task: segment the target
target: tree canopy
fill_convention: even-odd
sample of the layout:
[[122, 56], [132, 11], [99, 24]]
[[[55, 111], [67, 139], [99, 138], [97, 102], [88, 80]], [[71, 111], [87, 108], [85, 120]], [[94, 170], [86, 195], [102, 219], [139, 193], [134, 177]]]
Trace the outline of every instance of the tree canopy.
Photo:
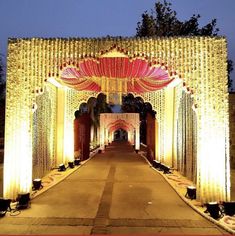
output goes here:
[[[172, 4], [165, 0], [162, 2], [159, 1], [155, 3], [154, 7], [149, 14], [146, 10], [142, 15], [141, 21], [137, 23], [136, 34], [137, 37], [150, 37], [157, 36], [159, 37], [164, 36], [168, 37], [173, 36], [214, 36], [218, 35], [219, 29], [217, 26], [217, 20], [213, 19], [208, 23], [204, 26], [200, 27], [199, 23], [200, 15], [193, 15], [187, 20], [182, 21], [178, 19], [176, 11], [172, 10]], [[231, 88], [232, 86], [232, 82], [230, 74], [233, 70], [233, 61], [228, 59], [228, 87]]]
[[199, 14], [191, 16], [189, 20], [180, 21], [177, 17], [177, 12], [171, 9], [172, 4], [164, 0], [163, 4], [159, 1], [155, 3], [154, 9], [149, 14], [146, 10], [142, 15], [142, 20], [137, 23], [137, 29], [136, 36], [142, 37], [155, 36], [168, 36], [166, 37], [175, 36], [216, 36], [220, 30], [216, 27], [217, 19], [212, 19], [209, 23], [202, 27], [199, 26], [199, 20], [201, 16]]
[[4, 76], [5, 76], [4, 64], [3, 63], [2, 55], [0, 53], [0, 99], [1, 101], [5, 99], [5, 87], [6, 85]]

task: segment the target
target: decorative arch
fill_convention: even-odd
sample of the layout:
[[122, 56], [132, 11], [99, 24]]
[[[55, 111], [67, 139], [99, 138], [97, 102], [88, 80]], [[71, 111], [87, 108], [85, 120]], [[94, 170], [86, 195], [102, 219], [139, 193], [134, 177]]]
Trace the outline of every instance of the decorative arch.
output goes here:
[[139, 130], [139, 113], [102, 113], [100, 116], [100, 148], [103, 152], [105, 149], [105, 145], [113, 141], [113, 132], [118, 129], [121, 128], [127, 131], [128, 135], [128, 140], [131, 144], [135, 145], [135, 149], [138, 150], [140, 149]]
[[[5, 143], [4, 172], [4, 197], [15, 199], [18, 192], [31, 192], [32, 174], [30, 164], [32, 160], [32, 115], [35, 110], [35, 105], [38, 94], [43, 93], [46, 84], [52, 78], [57, 82], [55, 95], [56, 111], [56, 155], [59, 160], [67, 161], [74, 157], [70, 143], [65, 143], [64, 137], [68, 137], [72, 133], [71, 120], [80, 101], [85, 101], [91, 96], [97, 96], [97, 92], [83, 91], [79, 92], [65, 87], [58, 83], [62, 69], [66, 67], [74, 67], [84, 59], [93, 58], [97, 59], [106, 56], [111, 57], [111, 51], [117, 51], [115, 57], [125, 54], [130, 61], [138, 59], [147, 61], [149, 66], [153, 66], [155, 62], [166, 70], [175, 74], [194, 92], [194, 102], [197, 106], [197, 196], [202, 202], [211, 201], [227, 201], [230, 197], [229, 137], [228, 122], [227, 63], [226, 39], [222, 37], [200, 37], [150, 38], [118, 38], [64, 39], [60, 38], [48, 39], [39, 38], [23, 39], [9, 39], [8, 49], [6, 103]], [[159, 156], [160, 160], [167, 163], [171, 163], [171, 155], [177, 155], [172, 148], [175, 139], [175, 125], [177, 117], [176, 109], [171, 110], [169, 115], [167, 107], [177, 108], [181, 97], [182, 83], [175, 85], [173, 89], [170, 84], [162, 90], [145, 92], [141, 94], [145, 101], [149, 101], [152, 105], [154, 110], [158, 110], [160, 147]], [[171, 127], [166, 126], [165, 120], [171, 121]], [[109, 98], [114, 95], [108, 91]], [[68, 151], [64, 151], [63, 147], [68, 147]]]

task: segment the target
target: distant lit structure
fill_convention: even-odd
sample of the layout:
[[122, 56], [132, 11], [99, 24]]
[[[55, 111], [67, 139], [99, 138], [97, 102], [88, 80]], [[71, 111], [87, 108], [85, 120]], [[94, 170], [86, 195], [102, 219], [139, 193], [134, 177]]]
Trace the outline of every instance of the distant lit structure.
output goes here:
[[139, 113], [104, 113], [100, 115], [100, 146], [101, 150], [105, 150], [105, 145], [107, 145], [113, 141], [114, 141], [114, 132], [119, 129], [122, 129], [126, 131], [128, 135], [128, 141], [133, 145], [134, 145], [136, 150], [140, 150], [140, 124]]
[[122, 94], [131, 93], [135, 96], [139, 96], [146, 102], [150, 102], [153, 108], [157, 112], [158, 130], [156, 141], [157, 155], [155, 159], [177, 169], [195, 182], [197, 187], [197, 198], [204, 202], [230, 200], [230, 194], [228, 96], [227, 89], [227, 51], [225, 38], [221, 37], [154, 38], [119, 38], [77, 39], [44, 39], [40, 38], [24, 39], [10, 39], [8, 49], [6, 103], [5, 147], [4, 170], [4, 197], [16, 199], [18, 193], [31, 191], [32, 179], [42, 177], [47, 171], [61, 163], [66, 164], [74, 159], [73, 126], [74, 113], [82, 102], [86, 102], [91, 97], [97, 97], [101, 92], [107, 95], [107, 101], [120, 104]]

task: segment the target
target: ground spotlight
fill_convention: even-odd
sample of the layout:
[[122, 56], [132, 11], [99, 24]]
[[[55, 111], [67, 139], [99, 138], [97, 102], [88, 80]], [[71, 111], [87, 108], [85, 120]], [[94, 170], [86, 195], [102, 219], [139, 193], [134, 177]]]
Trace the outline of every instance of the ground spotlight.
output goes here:
[[11, 208], [10, 207], [11, 199], [8, 199], [0, 198], [0, 217], [4, 216], [9, 208], [10, 211]]
[[68, 162], [68, 166], [71, 168], [74, 168], [74, 162]]
[[231, 216], [235, 215], [235, 201], [230, 201], [232, 202], [225, 202], [223, 203], [224, 209], [224, 213], [227, 215]]
[[152, 164], [154, 168], [158, 169], [159, 167], [160, 169], [161, 163], [156, 160], [153, 160]]
[[221, 211], [219, 205], [217, 202], [211, 202], [207, 203], [207, 208], [206, 212], [209, 212], [211, 217], [215, 219], [216, 219], [220, 218], [221, 214], [220, 215]]
[[17, 199], [18, 202], [16, 208], [19, 209], [24, 209], [28, 208], [30, 200], [30, 193], [19, 193]]
[[64, 164], [60, 164], [59, 167], [59, 169], [57, 170], [61, 171], [65, 171], [66, 169]]
[[74, 160], [74, 165], [80, 165], [80, 158], [79, 160], [78, 158]]
[[196, 187], [192, 186], [187, 186], [187, 191], [185, 196], [190, 199], [193, 200], [191, 199], [196, 199]]
[[42, 186], [42, 180], [38, 178], [36, 179], [34, 179], [33, 182], [33, 190], [39, 190]]
[[172, 172], [170, 172], [170, 167], [167, 166], [163, 164], [161, 164], [160, 168], [163, 170], [164, 174], [168, 174]]

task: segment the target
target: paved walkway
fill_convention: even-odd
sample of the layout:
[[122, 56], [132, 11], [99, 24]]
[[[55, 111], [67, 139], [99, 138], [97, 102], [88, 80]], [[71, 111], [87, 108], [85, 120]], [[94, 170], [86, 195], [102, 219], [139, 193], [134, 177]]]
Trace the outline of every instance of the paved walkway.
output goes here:
[[102, 154], [98, 154], [84, 165], [63, 181], [44, 193], [32, 200], [31, 208], [23, 211], [17, 216], [10, 216], [9, 214], [0, 220], [0, 234], [135, 234], [139, 233], [150, 234], [170, 233], [181, 234], [215, 234], [217, 235], [227, 233], [198, 214], [182, 201], [161, 175], [151, 169], [144, 159], [134, 152], [133, 148], [125, 143], [115, 143], [108, 147], [106, 152]]

